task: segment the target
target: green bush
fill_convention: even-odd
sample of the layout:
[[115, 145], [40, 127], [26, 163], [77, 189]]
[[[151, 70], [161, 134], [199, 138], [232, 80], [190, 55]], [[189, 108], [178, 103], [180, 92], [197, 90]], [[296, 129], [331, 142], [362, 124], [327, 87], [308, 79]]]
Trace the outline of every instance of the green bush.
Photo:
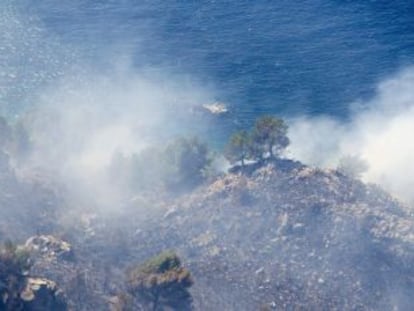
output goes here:
[[181, 261], [177, 255], [173, 252], [168, 251], [160, 254], [152, 258], [143, 264], [131, 269], [128, 273], [128, 287], [131, 294], [139, 298], [141, 302], [145, 305], [146, 309], [156, 311], [163, 310], [167, 307], [177, 310], [192, 310], [192, 297], [188, 290], [193, 285], [193, 280], [189, 271], [181, 265]]

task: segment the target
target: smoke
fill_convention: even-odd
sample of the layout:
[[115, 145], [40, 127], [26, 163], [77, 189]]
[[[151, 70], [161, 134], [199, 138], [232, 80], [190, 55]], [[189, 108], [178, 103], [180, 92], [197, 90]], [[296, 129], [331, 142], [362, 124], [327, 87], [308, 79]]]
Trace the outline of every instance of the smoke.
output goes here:
[[[136, 65], [136, 59], [140, 57], [138, 45], [131, 53], [132, 47], [107, 44], [104, 50], [96, 51], [98, 58], [105, 58], [104, 62], [91, 59], [82, 53], [90, 42], [84, 42], [82, 47], [75, 46], [43, 25], [41, 18], [35, 15], [28, 17], [25, 12], [26, 7], [21, 8], [15, 3], [6, 1], [0, 17], [0, 38], [4, 39], [0, 45], [2, 66], [0, 73], [0, 111], [6, 115], [15, 117], [28, 131], [32, 146], [30, 157], [16, 169], [22, 172], [38, 168], [50, 172], [75, 191], [92, 194], [99, 199], [98, 205], [111, 205], [121, 196], [105, 176], [115, 154], [129, 156], [140, 152], [153, 144], [164, 144], [173, 137], [190, 133], [195, 136], [205, 125], [205, 118], [193, 114], [193, 107], [212, 102], [215, 97], [214, 90], [196, 83], [195, 78], [185, 74], [172, 72], [166, 67], [147, 64]], [[136, 32], [135, 37], [141, 36]]]
[[162, 79], [149, 78], [145, 73], [123, 71], [110, 77], [93, 75], [83, 78], [88, 82], [69, 81], [65, 80], [47, 91], [43, 91], [36, 107], [32, 112], [35, 121], [31, 130], [35, 137], [41, 137], [39, 143], [44, 144], [41, 149], [46, 150], [54, 144], [53, 152], [60, 157], [64, 154], [86, 160], [91, 157], [92, 167], [98, 167], [107, 163], [111, 155], [115, 151], [130, 153], [139, 151], [146, 146], [149, 140], [160, 140], [168, 133], [178, 131], [176, 119], [188, 113], [192, 105], [202, 102], [208, 98], [207, 93], [197, 87], [187, 85], [177, 77], [165, 75]]
[[336, 167], [341, 157], [348, 156], [358, 157], [365, 161], [369, 166], [362, 178], [366, 181], [379, 184], [397, 197], [409, 203], [414, 203], [414, 195], [411, 188], [414, 183], [414, 167], [411, 162], [414, 157], [414, 144], [412, 140], [412, 133], [414, 133], [414, 66], [402, 70], [379, 84], [374, 97], [366, 102], [357, 102], [350, 106], [350, 120], [345, 122], [329, 117], [303, 117], [292, 120], [290, 132], [292, 143], [290, 152], [292, 156], [309, 164], [327, 167]]
[[[81, 180], [98, 180], [116, 152], [127, 155], [139, 152], [153, 143], [163, 143], [170, 137], [187, 131], [193, 133], [195, 129], [202, 127], [205, 121], [190, 114], [192, 107], [214, 101], [216, 91], [194, 83], [192, 77], [177, 74], [161, 67], [151, 66], [137, 68], [134, 64], [139, 57], [136, 46], [134, 57], [130, 57], [130, 46], [107, 45], [101, 54], [106, 56], [105, 62], [93, 62], [81, 53], [88, 49], [84, 46], [77, 49], [43, 27], [40, 19], [35, 16], [27, 16], [12, 2], [5, 1], [0, 18], [1, 50], [1, 60], [5, 65], [0, 73], [0, 95], [1, 111], [17, 110], [12, 105], [18, 102], [25, 102], [29, 108], [23, 113], [24, 122], [29, 129], [35, 149], [30, 161], [30, 166], [46, 166], [69, 178], [76, 184]], [[354, 103], [350, 106], [350, 118], [347, 122], [326, 116], [312, 117], [304, 116], [291, 120], [290, 137], [292, 142], [290, 150], [292, 156], [308, 164], [327, 167], [336, 167], [343, 156], [359, 157], [367, 163], [369, 167], [362, 177], [366, 181], [378, 183], [398, 197], [411, 203], [414, 199], [410, 189], [414, 181], [414, 169], [411, 164], [411, 159], [414, 154], [414, 144], [409, 141], [414, 125], [414, 68], [407, 68], [379, 84], [376, 95], [370, 101]], [[97, 64], [104, 64], [105, 68], [96, 68]], [[138, 37], [145, 34], [134, 34]]]
[[163, 71], [162, 76], [143, 70], [131, 70], [127, 67], [114, 67], [113, 73], [109, 76], [94, 72], [83, 76], [82, 79], [65, 78], [46, 89], [42, 89], [35, 98], [36, 104], [24, 114], [24, 121], [32, 139], [33, 150], [30, 158], [25, 164], [31, 168], [38, 167], [55, 172], [64, 183], [80, 196], [87, 192], [98, 198], [97, 203], [103, 207], [110, 205], [114, 206], [123, 194], [115, 187], [107, 174], [114, 155], [132, 156], [154, 145], [162, 145], [175, 136], [181, 135], [192, 130], [192, 134], [197, 131], [194, 122], [200, 128], [204, 120], [191, 115], [191, 108], [209, 100], [210, 96], [208, 91], [191, 83], [179, 76]]

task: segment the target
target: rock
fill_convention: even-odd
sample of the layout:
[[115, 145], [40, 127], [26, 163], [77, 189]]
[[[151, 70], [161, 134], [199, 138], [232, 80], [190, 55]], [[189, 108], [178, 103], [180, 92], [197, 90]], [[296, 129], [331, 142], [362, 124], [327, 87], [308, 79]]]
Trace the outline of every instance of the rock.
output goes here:
[[[307, 167], [292, 161], [277, 160], [259, 165], [248, 165], [243, 172], [238, 171], [224, 175], [187, 196], [179, 198], [175, 203], [176, 213], [169, 215], [167, 228], [161, 235], [158, 225], [154, 231], [154, 238], [148, 245], [159, 243], [159, 237], [163, 238], [163, 244], [187, 254], [197, 280], [193, 293], [200, 310], [234, 310], [256, 309], [257, 302], [266, 302], [267, 309], [284, 310], [288, 309], [385, 310], [392, 309], [394, 305], [387, 300], [387, 290], [399, 293], [398, 309], [405, 310], [405, 301], [410, 306], [413, 283], [413, 253], [414, 219], [404, 207], [378, 188], [339, 174], [335, 171]], [[247, 193], [253, 198], [248, 204], [240, 204], [240, 193]], [[246, 269], [249, 264], [256, 269]], [[250, 166], [256, 168], [252, 172]], [[237, 283], [237, 291], [233, 290]], [[364, 284], [363, 291], [360, 284]]]
[[31, 237], [27, 240], [25, 245], [27, 249], [36, 254], [38, 254], [51, 260], [61, 259], [64, 260], [71, 261], [74, 259], [74, 255], [71, 244], [55, 237], [50, 235], [39, 235]]
[[55, 282], [42, 278], [34, 278], [30, 277], [26, 279], [26, 284], [23, 290], [20, 294], [20, 297], [23, 302], [24, 310], [33, 311], [47, 311], [45, 310], [56, 311], [67, 310], [66, 300], [61, 290], [59, 290]]

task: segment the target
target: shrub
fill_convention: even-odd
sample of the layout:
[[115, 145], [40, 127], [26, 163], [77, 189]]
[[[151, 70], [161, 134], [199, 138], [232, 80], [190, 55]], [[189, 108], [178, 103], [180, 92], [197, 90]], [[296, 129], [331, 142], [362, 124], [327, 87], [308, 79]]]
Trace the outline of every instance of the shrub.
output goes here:
[[187, 288], [192, 287], [193, 281], [190, 272], [181, 265], [181, 261], [177, 255], [173, 252], [168, 251], [160, 254], [152, 258], [143, 264], [131, 269], [128, 273], [128, 287], [131, 294], [138, 297], [145, 305], [147, 309], [155, 311], [162, 310], [166, 307], [172, 308], [174, 310], [191, 310], [192, 298]]

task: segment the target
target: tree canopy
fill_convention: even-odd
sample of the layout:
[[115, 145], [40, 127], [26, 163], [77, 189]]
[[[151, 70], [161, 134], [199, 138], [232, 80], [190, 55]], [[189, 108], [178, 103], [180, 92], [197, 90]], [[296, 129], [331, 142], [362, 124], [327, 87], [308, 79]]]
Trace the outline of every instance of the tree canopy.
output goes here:
[[245, 161], [249, 156], [251, 145], [251, 138], [248, 132], [244, 130], [232, 134], [230, 140], [225, 149], [225, 157], [233, 164], [239, 161], [243, 167], [245, 165]]
[[256, 120], [255, 124], [250, 132], [243, 130], [232, 135], [225, 149], [225, 157], [233, 164], [240, 161], [242, 168], [245, 164], [245, 160], [249, 159], [258, 161], [262, 161], [266, 158], [274, 158], [280, 156], [283, 150], [289, 145], [290, 141], [287, 135], [288, 127], [283, 119], [278, 118], [266, 115]]
[[167, 186], [168, 187], [173, 189], [178, 188], [184, 188], [201, 183], [203, 180], [205, 171], [211, 162], [209, 151], [207, 145], [201, 142], [196, 138], [179, 138], [167, 145], [166, 149], [163, 153], [163, 158], [161, 163], [164, 167], [163, 173], [164, 173], [163, 179]]
[[252, 141], [262, 147], [258, 149], [258, 153], [253, 156], [259, 159], [263, 158], [264, 154], [268, 153], [269, 156], [272, 157], [279, 155], [290, 143], [287, 133], [288, 127], [283, 120], [272, 116], [264, 116], [258, 119], [257, 119], [253, 129], [252, 137]]
[[157, 145], [149, 147], [141, 152], [126, 156], [120, 153], [114, 154], [110, 165], [109, 174], [110, 178], [118, 184], [134, 191], [138, 189], [142, 190], [155, 189], [169, 192], [174, 191], [183, 191], [191, 189], [203, 182], [210, 167], [212, 161], [211, 154], [206, 144], [194, 137], [192, 138], [178, 138], [169, 142], [165, 145]]

